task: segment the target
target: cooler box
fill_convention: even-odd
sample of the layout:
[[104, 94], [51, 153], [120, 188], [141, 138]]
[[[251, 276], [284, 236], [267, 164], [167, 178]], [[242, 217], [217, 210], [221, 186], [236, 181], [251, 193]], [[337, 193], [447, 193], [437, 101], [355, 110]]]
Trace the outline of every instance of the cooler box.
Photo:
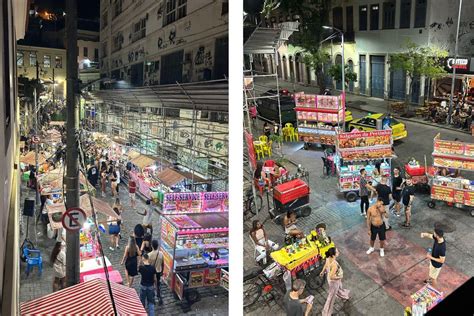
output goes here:
[[408, 164], [406, 164], [405, 167], [405, 172], [410, 176], [420, 176], [425, 175], [425, 167], [421, 166], [417, 167], [411, 166]]
[[295, 179], [290, 181], [289, 181], [274, 187], [273, 195], [276, 200], [283, 204], [285, 204], [296, 199], [309, 195], [310, 190], [307, 184], [303, 180], [299, 179]]

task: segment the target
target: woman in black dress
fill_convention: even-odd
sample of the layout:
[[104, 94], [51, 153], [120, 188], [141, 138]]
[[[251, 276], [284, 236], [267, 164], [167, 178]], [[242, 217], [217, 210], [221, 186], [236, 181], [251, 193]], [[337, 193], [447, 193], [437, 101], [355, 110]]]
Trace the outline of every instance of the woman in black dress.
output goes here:
[[142, 244], [145, 232], [144, 228], [141, 224], [137, 224], [134, 228], [134, 235], [136, 243], [139, 249], [141, 249]]
[[135, 276], [138, 275], [137, 266], [138, 266], [137, 257], [141, 255], [141, 252], [139, 248], [136, 243], [134, 236], [130, 236], [128, 244], [125, 249], [121, 264], [125, 264], [126, 272], [126, 276], [129, 288], [132, 287], [133, 281]]
[[152, 248], [151, 241], [152, 237], [150, 233], [146, 233], [143, 240], [141, 247], [141, 250], [142, 254], [149, 253], [153, 250]]

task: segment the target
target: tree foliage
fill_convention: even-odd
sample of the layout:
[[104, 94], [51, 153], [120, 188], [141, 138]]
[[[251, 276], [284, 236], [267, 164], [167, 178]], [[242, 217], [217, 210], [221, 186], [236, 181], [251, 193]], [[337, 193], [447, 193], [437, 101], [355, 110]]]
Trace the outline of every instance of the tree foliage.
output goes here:
[[406, 97], [411, 96], [414, 79], [423, 76], [434, 79], [437, 78], [442, 77], [447, 74], [442, 65], [442, 59], [448, 57], [448, 52], [435, 47], [424, 46], [420, 46], [411, 41], [407, 41], [403, 47], [404, 50], [400, 53], [396, 53], [390, 56], [389, 62], [391, 71], [400, 70], [410, 78], [410, 86]]
[[[331, 66], [328, 72], [329, 75], [336, 81], [342, 81], [342, 66], [341, 64], [338, 64]], [[357, 79], [357, 74], [350, 68], [348, 64], [345, 64], [344, 70], [345, 69], [344, 76], [345, 82], [347, 86], [351, 81], [356, 83]]]
[[22, 96], [27, 98], [31, 100], [33, 100], [34, 96], [34, 91], [36, 87], [37, 90], [37, 95], [39, 98], [39, 95], [45, 91], [44, 85], [38, 80], [36, 79], [30, 79], [26, 77], [20, 76], [19, 78], [18, 76], [19, 92], [20, 96]]

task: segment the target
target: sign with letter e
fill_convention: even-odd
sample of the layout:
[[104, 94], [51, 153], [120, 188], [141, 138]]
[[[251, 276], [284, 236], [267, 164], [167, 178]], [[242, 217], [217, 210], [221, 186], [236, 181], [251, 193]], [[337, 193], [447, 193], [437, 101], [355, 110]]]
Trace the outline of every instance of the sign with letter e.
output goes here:
[[77, 231], [81, 229], [87, 217], [85, 213], [82, 209], [78, 207], [68, 209], [63, 215], [62, 218], [62, 224], [65, 229], [69, 231]]

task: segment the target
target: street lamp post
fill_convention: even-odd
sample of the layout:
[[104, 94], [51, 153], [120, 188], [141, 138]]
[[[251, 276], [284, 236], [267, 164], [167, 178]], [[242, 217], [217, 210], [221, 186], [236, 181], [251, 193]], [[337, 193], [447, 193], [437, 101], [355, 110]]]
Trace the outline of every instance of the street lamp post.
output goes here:
[[345, 68], [344, 49], [344, 35], [343, 31], [339, 29], [332, 26], [323, 26], [324, 29], [329, 29], [333, 30], [337, 32], [341, 35], [341, 46], [342, 54], [341, 52], [342, 58], [342, 92], [345, 93]]
[[460, 24], [461, 14], [462, 4], [463, 0], [460, 0], [459, 4], [458, 15], [457, 27], [456, 31], [454, 60], [453, 67], [452, 65], [453, 70], [452, 77], [451, 90], [449, 106], [448, 115], [448, 119], [447, 123], [449, 124], [451, 123], [451, 119], [453, 106], [453, 99], [455, 80], [456, 69], [458, 54], [458, 41]]

